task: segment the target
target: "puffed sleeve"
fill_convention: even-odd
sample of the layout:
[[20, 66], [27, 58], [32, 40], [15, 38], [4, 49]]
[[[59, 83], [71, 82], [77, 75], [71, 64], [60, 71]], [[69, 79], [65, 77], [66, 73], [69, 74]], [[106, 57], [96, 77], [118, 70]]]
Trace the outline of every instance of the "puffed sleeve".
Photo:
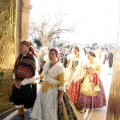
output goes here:
[[96, 69], [96, 73], [99, 74], [101, 73], [101, 65], [98, 61]]
[[60, 84], [59, 85], [58, 90], [60, 90], [64, 91], [64, 72], [60, 74], [59, 75], [59, 80]]

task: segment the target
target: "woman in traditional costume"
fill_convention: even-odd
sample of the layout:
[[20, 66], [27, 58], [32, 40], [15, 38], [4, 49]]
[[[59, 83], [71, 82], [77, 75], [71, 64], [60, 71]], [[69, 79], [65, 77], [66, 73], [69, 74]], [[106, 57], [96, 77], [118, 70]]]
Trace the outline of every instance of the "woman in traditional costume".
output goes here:
[[20, 45], [20, 49], [21, 53], [17, 58], [15, 64], [13, 76], [13, 91], [11, 96], [10, 101], [14, 103], [16, 108], [17, 108], [20, 118], [20, 120], [25, 120], [24, 115], [24, 108], [27, 109], [32, 109], [34, 102], [36, 98], [36, 84], [34, 83], [35, 79], [36, 65], [35, 55], [36, 56], [34, 49], [30, 46], [32, 46], [31, 42], [27, 41], [22, 41]]
[[40, 76], [40, 79], [43, 79], [43, 81], [41, 84], [40, 90], [39, 91], [31, 114], [31, 118], [34, 120], [77, 120], [77, 115], [76, 110], [74, 106], [71, 101], [70, 101], [65, 93], [64, 84], [64, 75], [65, 69], [63, 65], [59, 61], [59, 54], [57, 50], [53, 48], [49, 50], [49, 59], [50, 61], [46, 63], [45, 64], [43, 68], [43, 72]]
[[100, 108], [104, 106], [106, 106], [106, 99], [104, 89], [101, 81], [99, 77], [99, 76], [101, 72], [101, 62], [94, 58], [96, 57], [94, 53], [91, 51], [89, 52], [88, 52], [87, 56], [89, 60], [86, 64], [85, 66], [86, 74], [82, 83], [80, 87], [80, 90], [78, 98], [78, 106], [83, 109], [80, 111], [83, 112], [88, 108], [91, 109], [96, 108]]
[[[73, 54], [68, 67], [66, 70], [65, 79], [66, 80], [65, 83], [67, 91], [67, 93], [69, 97], [72, 101], [75, 105], [76, 104], [78, 100], [78, 94], [80, 87], [81, 81], [83, 80], [84, 74], [84, 69], [83, 56], [83, 52], [82, 48], [81, 48], [77, 46], [75, 46], [74, 48], [73, 46], [72, 53]], [[85, 62], [85, 59], [84, 60]]]

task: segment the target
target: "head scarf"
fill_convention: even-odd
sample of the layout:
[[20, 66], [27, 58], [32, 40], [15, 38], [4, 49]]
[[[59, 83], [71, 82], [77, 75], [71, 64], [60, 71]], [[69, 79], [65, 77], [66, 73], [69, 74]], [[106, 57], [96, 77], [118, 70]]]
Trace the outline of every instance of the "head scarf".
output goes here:
[[56, 56], [58, 57], [58, 62], [60, 59], [60, 54], [59, 50], [55, 48], [52, 48], [48, 51], [50, 52], [51, 51], [55, 51]]

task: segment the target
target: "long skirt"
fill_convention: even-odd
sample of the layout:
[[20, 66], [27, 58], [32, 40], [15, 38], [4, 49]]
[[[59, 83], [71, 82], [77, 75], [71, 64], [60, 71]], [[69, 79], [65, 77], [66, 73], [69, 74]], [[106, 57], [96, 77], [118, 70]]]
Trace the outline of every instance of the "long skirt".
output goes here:
[[67, 90], [67, 93], [69, 97], [74, 104], [76, 104], [78, 99], [78, 94], [80, 87], [80, 83], [82, 82], [78, 81], [76, 82], [72, 82], [70, 86], [69, 90]]
[[58, 111], [58, 120], [78, 120], [78, 113], [73, 103], [69, 98], [65, 92], [63, 98], [63, 103], [61, 105], [57, 105], [59, 106]]
[[88, 96], [80, 92], [79, 92], [77, 105], [81, 108], [91, 108], [89, 109], [96, 108], [100, 108], [104, 106], [106, 106], [106, 99], [104, 90], [101, 80], [99, 80], [100, 92], [99, 90], [96, 96]]
[[29, 109], [27, 108], [32, 108], [36, 98], [37, 90], [37, 85], [35, 84], [28, 84], [24, 86], [20, 86], [22, 87], [19, 89], [16, 88], [14, 84], [13, 86], [12, 93], [10, 97], [10, 102], [12, 102], [16, 105], [24, 105], [24, 108]]
[[74, 106], [67, 96], [65, 92], [64, 94], [64, 98], [63, 96], [64, 102], [60, 105], [58, 105], [58, 89], [56, 88], [48, 88], [48, 91], [47, 92], [43, 92], [41, 87], [34, 105], [31, 115], [32, 120], [77, 120], [78, 116], [77, 118], [77, 112]]

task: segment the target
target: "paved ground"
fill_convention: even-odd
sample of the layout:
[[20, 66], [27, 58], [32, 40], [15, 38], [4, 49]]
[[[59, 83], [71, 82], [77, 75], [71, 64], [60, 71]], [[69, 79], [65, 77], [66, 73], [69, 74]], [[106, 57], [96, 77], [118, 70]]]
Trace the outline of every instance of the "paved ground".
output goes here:
[[[79, 120], [105, 120], [106, 118], [106, 116], [107, 106], [104, 107], [99, 109], [89, 110], [87, 110], [86, 113], [80, 113], [78, 110], [79, 114], [79, 118], [80, 116]], [[111, 79], [111, 70], [109, 69], [108, 68], [107, 62], [105, 66], [104, 64], [102, 68], [101, 80], [102, 82], [104, 87], [107, 100], [108, 100], [109, 92], [111, 81], [112, 77]], [[8, 112], [0, 115], [0, 120], [19, 120], [17, 113], [18, 112], [14, 109], [12, 110], [10, 111], [12, 112]], [[25, 111], [26, 120], [29, 120], [29, 116], [30, 112], [28, 110], [26, 113]]]
[[[19, 120], [21, 118], [19, 118], [17, 110], [14, 108], [10, 110], [9, 111], [13, 110], [11, 111], [14, 111], [10, 113], [6, 112], [0, 115], [0, 120]], [[29, 117], [30, 113], [31, 112], [27, 111], [26, 110], [25, 115], [26, 120], [30, 120]]]

